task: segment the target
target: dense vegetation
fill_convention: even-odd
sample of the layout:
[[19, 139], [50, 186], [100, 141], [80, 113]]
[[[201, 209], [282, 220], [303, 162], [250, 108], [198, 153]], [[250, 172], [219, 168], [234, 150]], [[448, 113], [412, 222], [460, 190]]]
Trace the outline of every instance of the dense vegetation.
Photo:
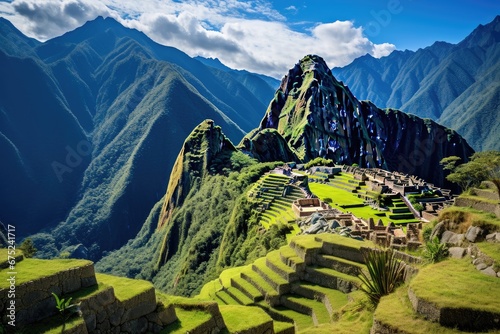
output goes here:
[[[182, 206], [175, 209], [171, 218], [165, 228], [154, 231], [154, 224], [157, 223], [161, 202], [156, 205], [138, 237], [119, 250], [108, 254], [97, 265], [98, 270], [125, 276], [152, 280], [156, 287], [173, 294], [190, 295], [197, 293], [203, 284], [216, 277], [224, 268], [244, 264], [264, 255], [270, 250], [280, 248], [286, 241], [286, 228], [277, 226], [261, 232], [252, 212], [252, 207], [246, 199], [245, 190], [265, 172], [275, 167], [279, 163], [257, 163], [238, 151], [233, 154], [214, 158], [215, 163], [208, 167], [211, 172], [198, 182], [194, 182]], [[240, 171], [232, 171], [237, 166]]]

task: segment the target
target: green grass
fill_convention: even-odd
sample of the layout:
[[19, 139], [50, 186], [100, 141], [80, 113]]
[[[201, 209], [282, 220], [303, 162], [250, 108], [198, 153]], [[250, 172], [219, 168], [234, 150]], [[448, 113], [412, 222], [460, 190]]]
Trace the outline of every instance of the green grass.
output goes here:
[[272, 321], [271, 317], [263, 310], [261, 308], [257, 307], [233, 305], [220, 305], [219, 308], [229, 333], [236, 333], [249, 330], [253, 328], [261, 325], [267, 322]]
[[203, 300], [215, 300], [216, 296], [215, 295], [216, 292], [222, 289], [222, 285], [220, 283], [219, 279], [217, 278], [205, 284], [202, 288], [199, 294], [193, 297], [194, 299]]
[[272, 308], [267, 304], [263, 301], [259, 303], [264, 309], [270, 309], [275, 312], [285, 316], [293, 320], [299, 331], [304, 331], [306, 334], [308, 329], [314, 326], [312, 319], [309, 315], [302, 314], [293, 310], [286, 308], [282, 306], [277, 306]]
[[343, 273], [329, 268], [321, 267], [320, 267], [313, 268], [314, 271], [330, 276], [336, 277], [353, 283], [359, 286], [361, 283], [360, 279], [357, 277], [349, 275]]
[[348, 295], [338, 290], [327, 288], [317, 285], [311, 283], [301, 282], [300, 286], [307, 289], [315, 291], [326, 296], [331, 304], [333, 310], [339, 310], [347, 304], [348, 300]]
[[393, 293], [389, 295], [382, 297], [374, 313], [374, 318], [396, 330], [400, 330], [402, 332], [412, 334], [423, 334], [434, 333], [438, 334], [453, 333], [463, 333], [463, 332], [453, 329], [441, 326], [437, 323], [431, 322], [426, 320], [421, 316], [414, 312], [413, 308], [408, 298], [407, 291], [407, 286], [402, 286]]
[[[86, 260], [64, 259], [57, 259], [45, 260], [28, 258], [15, 264], [15, 270], [18, 274], [16, 277], [16, 285], [18, 285], [44, 277], [50, 276], [62, 271], [68, 270], [74, 268], [85, 266], [93, 262]], [[0, 288], [7, 288], [10, 283], [6, 280], [0, 280]], [[0, 270], [0, 272], [5, 278], [9, 269], [8, 268]]]
[[498, 278], [486, 275], [477, 270], [470, 262], [470, 258], [459, 259], [451, 259], [424, 267], [420, 271], [418, 275], [411, 281], [410, 286], [418, 297], [431, 302], [439, 307], [460, 308], [489, 311], [489, 312], [500, 313], [500, 304], [497, 297], [500, 296], [500, 286]]
[[484, 202], [492, 204], [499, 204], [499, 201], [479, 196], [473, 195], [461, 194], [460, 197], [461, 198], [471, 199], [472, 200]]
[[326, 198], [330, 198], [334, 201], [330, 205], [341, 210], [341, 208], [338, 204], [342, 205], [349, 204], [363, 204], [364, 201], [352, 193], [326, 184], [314, 183], [310, 183], [309, 187], [312, 193], [314, 194], [322, 200]]
[[323, 243], [316, 241], [316, 235], [299, 235], [291, 239], [294, 244], [300, 248], [311, 249], [317, 248], [321, 248]]
[[277, 321], [273, 321], [274, 333], [276, 334], [280, 334], [290, 329], [290, 328], [294, 328], [294, 324], [292, 323]]
[[289, 295], [285, 297], [291, 301], [301, 305], [303, 305], [310, 309], [315, 313], [318, 323], [319, 324], [326, 323], [330, 323], [330, 316], [325, 306], [322, 302], [315, 300], [310, 299], [297, 295]]
[[327, 234], [321, 234], [316, 236], [316, 239], [321, 240], [325, 242], [332, 243], [343, 246], [352, 248], [358, 250], [362, 247], [373, 247], [377, 246], [370, 241], [369, 240], [361, 241], [351, 238], [344, 237], [336, 234], [331, 234], [325, 233]]
[[489, 242], [482, 242], [474, 244], [480, 249], [480, 251], [484, 253], [490, 257], [495, 261], [498, 266], [500, 266], [500, 243], [496, 242], [497, 243]]
[[253, 264], [256, 268], [266, 276], [273, 282], [279, 285], [285, 284], [289, 283], [277, 273], [269, 268], [266, 263], [266, 259], [264, 258], [260, 258], [256, 260], [255, 260]]
[[140, 294], [153, 288], [153, 286], [150, 282], [142, 280], [125, 278], [123, 277], [114, 276], [103, 274], [96, 274], [97, 281], [113, 287], [116, 297], [119, 301], [123, 302], [132, 298]]
[[461, 225], [458, 231], [460, 233], [465, 233], [465, 232], [469, 226], [477, 226], [488, 229], [490, 232], [495, 231], [500, 231], [500, 219], [493, 214], [488, 212], [482, 211], [467, 207], [461, 207], [453, 206], [442, 210], [439, 214], [438, 220], [442, 221], [446, 219], [450, 219], [451, 221]]
[[169, 325], [163, 329], [160, 333], [165, 334], [183, 334], [188, 333], [200, 325], [209, 321], [213, 316], [207, 312], [200, 310], [193, 309], [189, 310], [184, 309], [179, 307], [175, 309], [178, 319], [179, 320]]

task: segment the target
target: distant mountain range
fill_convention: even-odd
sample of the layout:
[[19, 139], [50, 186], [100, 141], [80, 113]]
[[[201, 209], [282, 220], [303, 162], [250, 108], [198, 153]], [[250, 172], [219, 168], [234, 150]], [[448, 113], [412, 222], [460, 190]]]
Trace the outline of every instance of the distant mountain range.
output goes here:
[[[196, 125], [208, 117], [223, 126], [228, 137], [236, 142], [258, 123], [275, 89], [259, 76], [247, 72], [227, 71], [208, 66], [176, 49], [157, 44], [139, 31], [126, 28], [111, 18], [98, 18], [73, 31], [43, 43], [25, 36], [6, 20], [0, 17], [0, 150], [2, 157], [0, 168], [0, 221], [18, 226], [18, 237], [45, 230], [52, 233], [35, 236], [40, 243], [55, 244], [59, 249], [84, 242], [89, 247], [94, 244], [94, 253], [116, 248], [137, 234], [153, 206], [163, 195], [168, 183], [168, 176], [184, 140]], [[49, 247], [43, 250], [52, 255], [57, 251]]]
[[357, 98], [370, 100], [380, 107], [396, 108], [425, 118], [429, 118], [462, 134], [475, 150], [500, 150], [500, 16], [497, 16], [491, 23], [479, 26], [461, 42], [455, 45], [443, 42], [436, 42], [431, 46], [415, 51], [394, 51], [389, 56], [378, 59], [368, 55], [359, 58], [343, 68], [333, 68], [332, 71], [336, 78], [348, 84], [351, 90]]

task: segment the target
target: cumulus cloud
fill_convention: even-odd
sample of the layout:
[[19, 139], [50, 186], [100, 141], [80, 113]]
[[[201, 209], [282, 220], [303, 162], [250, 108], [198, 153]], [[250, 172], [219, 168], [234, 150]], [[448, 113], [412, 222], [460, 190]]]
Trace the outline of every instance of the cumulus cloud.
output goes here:
[[14, 0], [11, 4], [15, 14], [18, 14], [23, 25], [28, 35], [36, 36], [38, 39], [43, 40], [59, 35], [80, 26], [90, 20], [94, 19], [98, 16], [109, 16], [110, 12], [107, 7], [100, 2], [88, 0]]
[[[155, 1], [150, 0], [16, 0], [10, 4], [10, 20], [27, 35], [43, 40], [56, 36], [75, 28], [98, 16], [110, 16], [119, 20], [122, 24], [142, 31], [159, 43], [178, 48], [192, 56], [199, 56], [218, 58], [226, 65], [238, 69], [243, 69], [280, 78], [291, 67], [306, 54], [317, 54], [323, 57], [330, 67], [347, 65], [355, 58], [368, 53], [376, 57], [386, 56], [396, 48], [390, 43], [374, 44], [364, 35], [362, 27], [355, 27], [352, 21], [339, 21], [318, 24], [306, 30], [296, 31], [287, 22], [285, 17], [272, 7], [272, 2], [261, 0], [246, 1], [238, 0], [192, 0], [177, 2], [170, 0]], [[0, 7], [0, 11], [5, 12], [6, 6], [4, 2]], [[290, 6], [286, 9], [287, 13], [297, 8]]]

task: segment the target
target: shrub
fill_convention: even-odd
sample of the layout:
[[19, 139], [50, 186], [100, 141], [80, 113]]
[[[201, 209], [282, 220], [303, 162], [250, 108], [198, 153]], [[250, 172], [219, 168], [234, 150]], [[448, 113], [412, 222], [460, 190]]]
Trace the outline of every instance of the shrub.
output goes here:
[[392, 251], [392, 250], [367, 249], [362, 251], [363, 257], [368, 271], [367, 275], [363, 270], [358, 276], [362, 282], [362, 286], [360, 288], [369, 298], [373, 305], [377, 305], [381, 297], [394, 291], [404, 280], [404, 264], [397, 259]]
[[439, 239], [438, 237], [434, 237], [433, 239], [429, 241], [425, 244], [425, 248], [423, 254], [424, 259], [431, 263], [436, 263], [441, 261], [447, 257], [448, 255], [448, 249], [446, 245], [447, 244], [440, 243]]
[[35, 255], [37, 251], [31, 238], [26, 238], [21, 244], [19, 248], [23, 251], [23, 255], [27, 258], [31, 258]]

